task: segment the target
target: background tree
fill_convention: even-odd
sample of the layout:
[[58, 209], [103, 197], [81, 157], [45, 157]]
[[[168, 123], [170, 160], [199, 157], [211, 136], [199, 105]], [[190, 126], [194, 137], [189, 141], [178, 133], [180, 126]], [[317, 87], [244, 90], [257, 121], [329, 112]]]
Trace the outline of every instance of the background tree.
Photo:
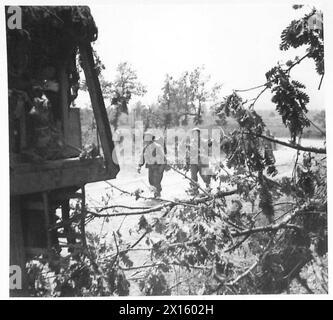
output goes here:
[[158, 104], [154, 111], [155, 119], [153, 122], [155, 126], [166, 128], [175, 127], [182, 125], [186, 126], [191, 123], [196, 124], [194, 125], [202, 124], [204, 112], [209, 109], [214, 102], [216, 102], [221, 86], [216, 84], [212, 86], [210, 83], [210, 76], [205, 75], [203, 67], [196, 67], [192, 72], [186, 71], [178, 79], [168, 75], [166, 76], [164, 84], [162, 88], [162, 94], [159, 98]]
[[314, 117], [314, 122], [318, 123], [323, 129], [326, 129], [326, 121], [325, 110], [320, 110], [322, 111], [317, 112]]
[[[123, 62], [118, 64], [115, 77], [113, 81], [106, 80], [103, 73], [105, 67], [96, 51], [93, 50], [95, 66], [99, 79], [104, 99], [110, 100], [110, 105], [108, 108], [108, 115], [111, 125], [117, 130], [119, 118], [122, 113], [128, 114], [128, 106], [129, 102], [133, 96], [143, 96], [146, 92], [146, 88], [138, 79], [138, 75], [131, 65], [127, 62]], [[84, 79], [80, 84], [80, 89], [87, 92], [87, 87]]]
[[116, 129], [118, 125], [119, 116], [122, 113], [128, 114], [128, 104], [132, 96], [142, 96], [146, 93], [146, 89], [138, 79], [137, 73], [132, 68], [127, 62], [124, 62], [119, 64], [116, 71], [117, 73], [114, 81], [105, 83], [104, 86], [106, 94], [111, 100], [111, 104], [109, 116], [110, 122], [112, 126]]

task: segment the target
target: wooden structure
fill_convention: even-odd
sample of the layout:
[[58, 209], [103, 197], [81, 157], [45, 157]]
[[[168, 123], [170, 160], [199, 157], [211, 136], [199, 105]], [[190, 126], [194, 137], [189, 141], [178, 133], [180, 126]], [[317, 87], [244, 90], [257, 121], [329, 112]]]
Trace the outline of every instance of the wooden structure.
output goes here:
[[[8, 78], [9, 102], [10, 171], [10, 264], [24, 267], [27, 259], [40, 255], [58, 254], [64, 245], [71, 249], [76, 244], [85, 244], [85, 184], [115, 178], [119, 170], [114, 153], [113, 139], [95, 66], [94, 57], [90, 42], [97, 38], [97, 30], [88, 7], [23, 7], [23, 28], [26, 33], [21, 30], [7, 30]], [[73, 107], [73, 102], [76, 97], [79, 81], [77, 66], [79, 60], [83, 69], [91, 101], [103, 153], [82, 158], [81, 153], [82, 146], [79, 108]], [[69, 203], [72, 198], [78, 199], [82, 207], [78, 216], [80, 222], [74, 225]], [[55, 142], [57, 151], [50, 152], [52, 131], [57, 131]], [[62, 214], [56, 216], [56, 210]], [[40, 158], [35, 159], [36, 153]]]

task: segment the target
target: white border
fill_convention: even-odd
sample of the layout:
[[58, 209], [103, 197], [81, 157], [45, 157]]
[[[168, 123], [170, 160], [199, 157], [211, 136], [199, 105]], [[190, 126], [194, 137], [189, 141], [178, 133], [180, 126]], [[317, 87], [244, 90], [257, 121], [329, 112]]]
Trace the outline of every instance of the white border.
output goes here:
[[[7, 77], [6, 46], [4, 12], [0, 13], [0, 63], [2, 71], [0, 75], [0, 103], [1, 107], [0, 126], [1, 130], [0, 139], [0, 145], [3, 152], [1, 159], [1, 177], [2, 179], [0, 197], [1, 209], [0, 236], [1, 255], [0, 264], [0, 299], [9, 299], [9, 191], [8, 129], [8, 104]], [[333, 106], [330, 105], [332, 100], [331, 95], [333, 91], [332, 85], [333, 81], [332, 71], [333, 65], [333, 2], [329, 0], [317, 1], [298, 1], [282, 0], [283, 3], [297, 4], [301, 3], [305, 3], [313, 5], [318, 5], [323, 8], [324, 18], [325, 54], [325, 75], [322, 88], [325, 92], [325, 100], [327, 128], [327, 141], [328, 159], [331, 159], [331, 140], [330, 138], [333, 133], [333, 129], [330, 125], [331, 120], [333, 120]], [[332, 264], [332, 217], [329, 216], [328, 220], [329, 228], [329, 238], [328, 242], [329, 246], [329, 295], [248, 295], [226, 296], [178, 296], [146, 297], [138, 296], [118, 297], [84, 298], [90, 300], [94, 299], [99, 300], [131, 300], [135, 299], [140, 300], [177, 300], [181, 299], [196, 300], [258, 300], [319, 300], [323, 299], [327, 300], [331, 300], [333, 295], [331, 285], [333, 275]], [[102, 0], [90, 1], [83, 0], [79, 1], [63, 1], [65, 0], [51, 1], [48, 0], [40, 1], [31, 0], [25, 3], [19, 3], [10, 0], [6, 1], [1, 1], [2, 11], [6, 5], [106, 5], [117, 3], [181, 3], [191, 4], [195, 3], [199, 4], [203, 2], [198, 0], [129, 0], [120, 0], [106, 1]], [[328, 165], [328, 198], [330, 198], [332, 186], [332, 168]], [[248, 4], [250, 1], [240, 0], [233, 1], [229, 0], [208, 0], [209, 2], [218, 3], [244, 3]], [[250, 3], [263, 4], [276, 3], [276, 1], [252, 0]], [[80, 300], [81, 298], [56, 298], [62, 300]], [[330, 215], [332, 205], [330, 201], [328, 203], [328, 215]], [[24, 300], [37, 299], [35, 298], [19, 298]], [[42, 298], [47, 300], [51, 300], [54, 298]], [[106, 17], [109, 19], [113, 17]]]

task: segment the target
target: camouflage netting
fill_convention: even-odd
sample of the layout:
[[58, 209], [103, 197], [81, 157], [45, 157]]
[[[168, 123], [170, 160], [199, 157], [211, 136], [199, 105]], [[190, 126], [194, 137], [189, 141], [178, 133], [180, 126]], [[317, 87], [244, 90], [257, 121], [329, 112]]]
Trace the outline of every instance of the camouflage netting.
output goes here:
[[88, 7], [73, 7], [69, 6], [63, 7], [28, 7], [22, 6], [22, 30], [15, 29], [13, 30], [7, 29], [8, 70], [9, 76], [9, 88], [23, 89], [27, 89], [36, 82], [46, 80], [55, 77], [58, 68], [67, 60], [71, 60], [72, 67], [70, 78], [72, 82], [77, 81], [76, 66], [76, 59], [77, 47], [80, 42], [91, 42], [97, 39], [97, 28]]
[[[84, 6], [22, 6], [22, 29], [7, 29], [8, 84], [9, 92], [10, 142], [12, 153], [29, 155], [27, 161], [68, 158], [63, 149], [61, 133], [62, 117], [60, 91], [61, 76], [65, 73], [69, 86], [68, 93], [68, 108], [77, 97], [79, 86], [78, 57], [78, 47], [80, 43], [89, 43], [97, 39], [97, 28], [89, 8]], [[23, 118], [27, 119], [26, 124], [27, 135], [26, 142], [22, 141], [22, 124]]]

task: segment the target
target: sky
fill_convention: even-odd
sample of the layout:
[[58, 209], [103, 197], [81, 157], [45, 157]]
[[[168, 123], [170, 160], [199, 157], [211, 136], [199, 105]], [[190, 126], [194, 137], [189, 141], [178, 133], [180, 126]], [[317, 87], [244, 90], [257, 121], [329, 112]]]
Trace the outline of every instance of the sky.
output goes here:
[[[179, 76], [182, 72], [204, 65], [207, 74], [211, 75], [211, 83], [222, 84], [221, 96], [229, 94], [234, 89], [244, 89], [265, 83], [265, 73], [276, 64], [304, 54], [305, 48], [284, 52], [279, 49], [281, 31], [295, 18], [301, 16], [304, 11], [291, 9], [291, 3], [262, 4], [226, 3], [206, 2], [154, 3], [149, 0], [135, 3], [118, 2], [108, 5], [90, 5], [91, 10], [99, 31], [99, 36], [94, 46], [106, 67], [104, 77], [108, 80], [114, 79], [116, 66], [121, 62], [128, 61], [137, 72], [139, 79], [147, 88], [147, 94], [139, 100], [146, 104], [156, 102], [167, 73], [175, 77]], [[292, 76], [304, 83], [310, 96], [309, 109], [320, 109], [325, 107], [323, 90], [317, 90], [321, 78], [315, 72], [314, 63], [309, 59], [292, 70]], [[270, 101], [270, 95], [268, 91], [257, 103], [257, 108], [275, 108]], [[243, 95], [245, 99], [254, 98], [258, 92], [254, 91]], [[134, 97], [132, 104], [138, 100]]]

